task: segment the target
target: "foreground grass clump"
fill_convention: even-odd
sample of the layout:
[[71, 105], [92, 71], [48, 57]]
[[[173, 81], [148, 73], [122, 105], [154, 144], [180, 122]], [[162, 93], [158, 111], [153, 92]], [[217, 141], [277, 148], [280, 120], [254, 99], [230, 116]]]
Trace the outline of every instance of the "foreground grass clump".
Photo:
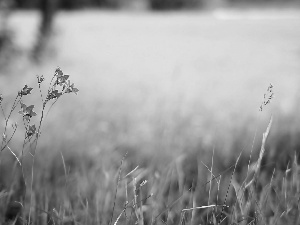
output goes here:
[[[57, 68], [51, 80], [46, 95], [43, 94], [42, 85], [45, 81], [44, 76], [37, 76], [38, 89], [42, 104], [40, 117], [36, 122], [33, 118], [37, 116], [37, 114], [34, 110], [35, 106], [26, 104], [26, 97], [32, 93], [33, 89], [26, 84], [17, 94], [9, 111], [7, 113], [2, 104], [4, 99], [2, 95], [0, 95], [0, 101], [1, 111], [5, 121], [2, 136], [1, 146], [0, 150], [1, 158], [2, 160], [4, 156], [3, 151], [7, 149], [15, 159], [11, 164], [9, 170], [10, 174], [1, 173], [1, 185], [5, 184], [7, 180], [4, 178], [13, 177], [17, 173], [16, 179], [12, 179], [9, 185], [9, 188], [5, 187], [1, 190], [1, 203], [2, 218], [3, 222], [18, 224], [31, 224], [32, 218], [34, 199], [34, 187], [35, 161], [37, 150], [38, 141], [42, 132], [42, 127], [46, 113], [47, 108], [48, 112], [60, 97], [71, 92], [77, 94], [78, 90], [69, 80], [69, 75], [65, 75], [60, 68]], [[19, 127], [18, 122], [12, 122], [14, 113], [18, 107], [20, 107], [21, 123], [24, 127], [24, 138], [21, 151], [16, 151], [13, 147], [12, 141]], [[28, 153], [31, 157], [30, 180], [26, 176], [26, 168], [24, 164], [24, 158]]]
[[[78, 89], [69, 81], [69, 77], [57, 68], [44, 98], [41, 86], [44, 81], [44, 77], [38, 77], [38, 85], [42, 103], [40, 113], [36, 112], [33, 105], [26, 104], [24, 98], [34, 90], [26, 85], [18, 94], [8, 114], [2, 104], [3, 100], [1, 95], [1, 107], [5, 123], [2, 139], [0, 160], [0, 224], [35, 224], [39, 225], [56, 224], [212, 224], [300, 224], [300, 175], [299, 154], [296, 148], [294, 156], [290, 158], [284, 170], [273, 167], [267, 167], [268, 161], [265, 156], [269, 150], [266, 145], [272, 124], [272, 118], [263, 136], [260, 151], [255, 149], [248, 155], [242, 151], [236, 156], [232, 156], [232, 164], [225, 165], [223, 156], [216, 151], [206, 152], [197, 149], [191, 153], [187, 153], [176, 158], [172, 163], [166, 160], [157, 161], [143, 158], [136, 150], [122, 146], [123, 151], [114, 151], [102, 152], [98, 154], [86, 152], [58, 152], [49, 153], [48, 149], [37, 149], [38, 140], [42, 132], [41, 128], [46, 114], [61, 96], [68, 93], [77, 93]], [[21, 151], [16, 151], [13, 147], [13, 138], [19, 125], [11, 122], [11, 118], [18, 106], [24, 128], [24, 140]], [[273, 95], [272, 86], [270, 86], [261, 106], [260, 111], [268, 104]], [[188, 181], [192, 184], [187, 188], [183, 188]], [[192, 166], [186, 174], [184, 167]], [[33, 119], [40, 115], [38, 121]], [[258, 153], [256, 158], [254, 152]], [[163, 154], [158, 157], [163, 158]]]

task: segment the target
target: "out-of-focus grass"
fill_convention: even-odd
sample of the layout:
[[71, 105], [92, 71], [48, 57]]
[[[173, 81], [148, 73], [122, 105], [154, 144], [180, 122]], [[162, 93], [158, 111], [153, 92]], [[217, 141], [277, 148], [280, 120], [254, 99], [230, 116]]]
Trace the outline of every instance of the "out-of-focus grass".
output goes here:
[[[12, 70], [13, 77], [1, 77], [0, 88], [3, 93], [14, 94], [25, 83], [34, 84], [35, 75], [51, 71], [58, 65], [71, 75], [81, 92], [76, 98], [62, 99], [48, 114], [41, 139], [37, 161], [34, 191], [34, 217], [37, 224], [45, 224], [43, 209], [48, 212], [48, 218], [65, 217], [66, 221], [74, 220], [83, 224], [107, 223], [110, 219], [120, 163], [124, 154], [128, 151], [122, 170], [122, 177], [138, 165], [150, 175], [144, 178], [150, 182], [143, 187], [146, 196], [151, 193], [157, 179], [155, 172], [164, 171], [172, 158], [183, 152], [198, 152], [200, 160], [209, 165], [213, 148], [215, 151], [214, 164], [216, 173], [220, 173], [234, 163], [240, 151], [246, 149], [236, 172], [238, 183], [243, 179], [254, 135], [257, 128], [253, 157], [256, 161], [261, 141], [261, 135], [266, 126], [271, 113], [275, 114], [267, 149], [271, 152], [270, 159], [265, 167], [273, 168], [276, 157], [272, 149], [284, 149], [284, 157], [299, 151], [298, 135], [299, 91], [299, 32], [296, 28], [300, 22], [296, 19], [272, 19], [254, 20], [248, 19], [220, 20], [207, 13], [201, 14], [146, 14], [142, 15], [114, 14], [100, 11], [96, 12], [70, 13], [62, 12], [57, 19], [56, 53], [39, 66], [28, 65], [25, 59]], [[10, 21], [16, 28], [17, 42], [26, 52], [34, 41], [31, 35], [37, 23], [35, 12], [18, 12]], [[266, 107], [262, 113], [257, 112], [266, 87], [271, 81], [275, 88], [275, 97], [271, 107]], [[125, 183], [121, 179], [113, 222], [123, 208], [125, 200]], [[223, 175], [220, 197], [224, 198], [230, 176], [230, 172]], [[210, 175], [203, 165], [199, 165], [206, 174], [199, 178], [203, 193], [208, 196], [204, 184]], [[235, 197], [231, 190], [228, 202], [233, 204]], [[3, 169], [9, 167], [10, 163], [2, 162]], [[207, 204], [206, 197], [198, 201]], [[39, 103], [38, 97], [31, 101]], [[6, 171], [2, 177], [10, 176]], [[123, 216], [119, 224], [125, 221]], [[64, 162], [67, 170], [65, 175]]]

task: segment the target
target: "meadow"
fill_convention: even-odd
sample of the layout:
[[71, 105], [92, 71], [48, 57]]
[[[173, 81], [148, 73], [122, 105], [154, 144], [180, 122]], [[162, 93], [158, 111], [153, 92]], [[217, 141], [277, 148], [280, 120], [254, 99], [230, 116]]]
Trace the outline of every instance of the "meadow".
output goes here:
[[[197, 210], [200, 219], [196, 224], [299, 224], [299, 145], [299, 78], [300, 36], [298, 11], [290, 9], [285, 11], [248, 11], [182, 12], [154, 13], [94, 11], [60, 12], [56, 19], [55, 36], [43, 63], [36, 65], [29, 62], [27, 56], [34, 43], [38, 25], [38, 14], [34, 12], [15, 12], [9, 22], [15, 33], [15, 42], [19, 49], [9, 68], [0, 72], [0, 90], [3, 95], [3, 108], [8, 112], [15, 96], [26, 84], [34, 88], [31, 96], [26, 96], [26, 103], [35, 105], [35, 110], [40, 116], [42, 108], [36, 76], [43, 74], [48, 85], [57, 65], [67, 74], [79, 90], [78, 95], [62, 96], [45, 117], [35, 161], [33, 186], [30, 190], [32, 158], [29, 145], [25, 150], [23, 168], [27, 189], [21, 218], [26, 218], [30, 210], [32, 224], [135, 224], [152, 224], [157, 204], [156, 191], [162, 189], [159, 179], [167, 179], [165, 170], [174, 158], [183, 153], [195, 154], [199, 162], [198, 184], [195, 196], [198, 206], [224, 204], [230, 206], [223, 209], [215, 206]], [[10, 199], [18, 184], [20, 175], [15, 157], [7, 149], [1, 153], [1, 225]], [[18, 155], [23, 144], [24, 130], [20, 129], [9, 147]], [[271, 103], [259, 110], [270, 82], [275, 93]], [[252, 188], [248, 173], [254, 173], [252, 195], [243, 200], [238, 192], [239, 187], [246, 193], [245, 184]], [[270, 131], [265, 147], [264, 159], [260, 158], [263, 135], [269, 125]], [[16, 120], [21, 127], [22, 122], [17, 113], [8, 122], [10, 127]], [[258, 170], [250, 169], [250, 165], [258, 161]], [[139, 202], [134, 198], [137, 192], [139, 197], [144, 196], [145, 200]], [[1, 131], [5, 126], [5, 120], [1, 116]], [[224, 221], [219, 221], [221, 214], [226, 215]], [[22, 219], [13, 222], [21, 224], [26, 223]], [[273, 123], [268, 125], [272, 114]], [[181, 211], [177, 208], [177, 214], [182, 215]], [[177, 197], [170, 196], [170, 202]], [[159, 218], [157, 222], [164, 224]]]

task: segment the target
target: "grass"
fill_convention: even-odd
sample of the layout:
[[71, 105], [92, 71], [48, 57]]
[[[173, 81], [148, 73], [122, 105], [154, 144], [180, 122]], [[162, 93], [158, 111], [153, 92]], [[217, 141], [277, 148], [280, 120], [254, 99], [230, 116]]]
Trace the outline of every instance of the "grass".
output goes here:
[[[271, 172], [263, 163], [263, 159], [273, 160], [272, 156], [266, 154], [266, 144], [272, 125], [272, 117], [263, 135], [261, 147], [257, 159], [253, 153], [257, 151], [253, 145], [249, 154], [242, 149], [237, 157], [231, 157], [235, 162], [231, 165], [220, 163], [223, 156], [213, 153], [210, 161], [205, 159], [204, 150], [187, 153], [169, 164], [166, 160], [149, 162], [134, 155], [134, 150], [129, 148], [122, 151], [102, 152], [96, 157], [87, 152], [77, 153], [71, 152], [67, 155], [61, 152], [58, 154], [37, 150], [38, 142], [42, 132], [42, 125], [47, 114], [62, 96], [69, 93], [77, 93], [78, 89], [69, 81], [69, 75], [65, 75], [59, 67], [55, 72], [47, 91], [43, 91], [42, 84], [46, 83], [44, 76], [37, 76], [37, 80], [41, 104], [40, 118], [36, 121], [32, 119], [37, 116], [34, 105], [26, 105], [27, 95], [31, 95], [33, 88], [26, 85], [18, 92], [10, 110], [3, 109], [5, 97], [1, 96], [1, 108], [5, 123], [2, 139], [1, 150], [1, 215], [0, 219], [2, 224], [153, 224], [280, 224], [298, 224], [300, 220], [299, 200], [300, 196], [300, 176], [299, 153], [296, 149], [294, 156], [290, 157], [285, 169], [273, 166]], [[11, 147], [16, 130], [20, 129], [18, 123], [13, 123], [10, 128], [9, 122], [19, 107], [25, 134], [21, 152], [17, 152]], [[260, 107], [260, 111], [264, 110], [270, 103], [274, 95], [272, 84], [268, 88]], [[162, 154], [157, 156], [164, 158]]]
[[[182, 201], [175, 186], [172, 194], [161, 197], [166, 186], [163, 181], [168, 180], [173, 158], [184, 152], [194, 152], [198, 157], [199, 170], [196, 195], [192, 198], [186, 190], [184, 194], [194, 200], [198, 209], [194, 211], [201, 224], [218, 224], [221, 213], [225, 219], [221, 224], [256, 224], [297, 224], [299, 209], [299, 161], [295, 160], [299, 154], [297, 104], [298, 76], [299, 66], [296, 55], [298, 41], [297, 20], [217, 20], [208, 15], [167, 14], [163, 15], [135, 15], [140, 18], [125, 14], [112, 15], [106, 12], [62, 14], [57, 21], [59, 26], [56, 42], [61, 44], [56, 56], [39, 67], [31, 66], [19, 68], [22, 63], [17, 63], [12, 77], [1, 77], [0, 90], [8, 94], [2, 104], [6, 113], [14, 99], [10, 97], [23, 88], [25, 82], [36, 90], [34, 94], [26, 97], [31, 104], [40, 105], [39, 87], [31, 75], [52, 70], [58, 64], [72, 74], [72, 79], [79, 86], [80, 94], [75, 98], [60, 98], [46, 117], [33, 168], [31, 155], [26, 151], [23, 161], [23, 171], [27, 187], [22, 218], [35, 224], [132, 224], [136, 222], [148, 224], [160, 213], [156, 223], [162, 223], [168, 218], [183, 224], [185, 219], [188, 224], [192, 215], [192, 210], [181, 211]], [[5, 219], [5, 212], [20, 208], [20, 204], [8, 206], [9, 194], [22, 192], [22, 170], [9, 150], [5, 149], [1, 154], [1, 224]], [[36, 14], [19, 12], [12, 21], [23, 40], [16, 40], [22, 49], [28, 50], [33, 40], [30, 34], [34, 32]], [[268, 125], [270, 113], [274, 114], [273, 121], [256, 181], [250, 183], [255, 173], [254, 164], [259, 158], [260, 140]], [[258, 112], [263, 90], [270, 81], [275, 85], [276, 97], [271, 106], [264, 108], [263, 112]], [[19, 155], [25, 133], [17, 130], [10, 148]], [[9, 127], [19, 119], [16, 113], [8, 123]], [[35, 107], [36, 113], [41, 116], [41, 107]], [[193, 208], [192, 199], [185, 208]], [[91, 56], [89, 60], [82, 61], [82, 56]], [[24, 20], [29, 26], [20, 26]], [[252, 150], [251, 159], [249, 164], [249, 155]], [[83, 31], [78, 35], [77, 28]], [[166, 207], [172, 205], [172, 210]]]

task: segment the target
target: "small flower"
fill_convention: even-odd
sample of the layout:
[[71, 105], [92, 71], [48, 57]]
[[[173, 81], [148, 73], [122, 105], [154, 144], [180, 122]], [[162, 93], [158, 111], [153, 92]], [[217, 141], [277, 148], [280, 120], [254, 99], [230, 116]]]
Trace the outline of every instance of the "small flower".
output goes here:
[[63, 94], [57, 90], [51, 90], [48, 94], [46, 98], [47, 102], [48, 101], [52, 99], [57, 99], [58, 98]]
[[58, 76], [62, 76], [63, 74], [62, 70], [61, 70], [59, 66], [55, 71], [55, 74], [53, 75]]
[[43, 75], [39, 76], [40, 75], [37, 75], [38, 83], [41, 84], [45, 79]]
[[26, 106], [25, 104], [21, 103], [21, 109], [23, 109], [19, 111], [19, 114], [24, 115], [22, 116], [26, 119], [25, 120], [29, 121], [32, 116], [36, 116], [37, 114], [33, 111], [34, 105]]
[[72, 92], [76, 94], [77, 96], [77, 92], [80, 91], [78, 89], [74, 87], [74, 83], [70, 84], [70, 83], [69, 79], [68, 81], [65, 93], [72, 93]]
[[26, 85], [25, 85], [23, 89], [20, 91], [18, 93], [19, 96], [23, 96], [26, 95], [31, 94], [31, 90], [34, 88], [31, 88]]
[[26, 130], [27, 137], [30, 137], [36, 133], [36, 129], [35, 125], [29, 125], [28, 128], [27, 132]]
[[69, 75], [62, 75], [60, 76], [61, 75], [57, 76], [56, 84], [61, 86], [64, 85], [69, 77]]
[[62, 70], [59, 68], [57, 68], [55, 72], [55, 76], [57, 77], [56, 82], [55, 84], [57, 85], [61, 85], [59, 86], [65, 85], [69, 77], [69, 75], [64, 75]]

